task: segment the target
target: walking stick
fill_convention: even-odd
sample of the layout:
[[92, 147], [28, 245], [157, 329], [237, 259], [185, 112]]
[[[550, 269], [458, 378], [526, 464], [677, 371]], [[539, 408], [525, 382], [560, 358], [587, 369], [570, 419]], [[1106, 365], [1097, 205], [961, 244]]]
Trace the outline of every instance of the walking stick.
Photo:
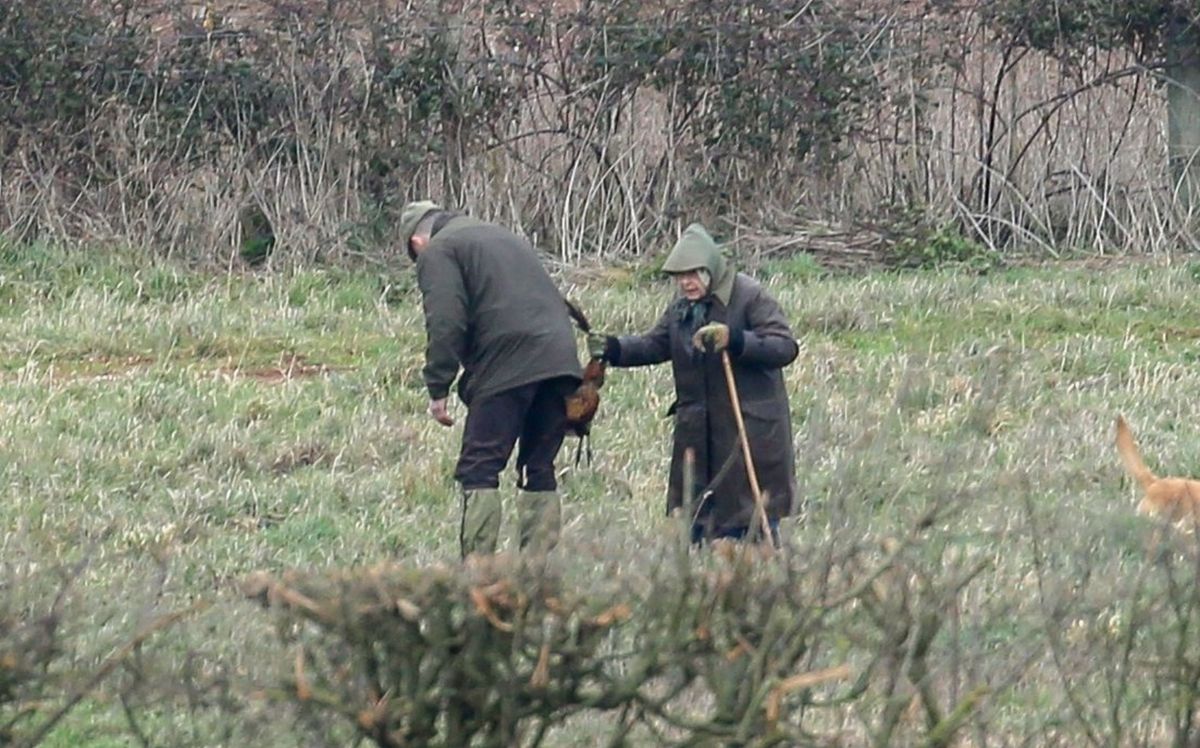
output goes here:
[[764, 538], [773, 545], [773, 540], [763, 498], [754, 465], [744, 421], [740, 405], [740, 401], [730, 360], [727, 350], [721, 350], [721, 358], [741, 444], [749, 480], [756, 507], [756, 513], [761, 524]]

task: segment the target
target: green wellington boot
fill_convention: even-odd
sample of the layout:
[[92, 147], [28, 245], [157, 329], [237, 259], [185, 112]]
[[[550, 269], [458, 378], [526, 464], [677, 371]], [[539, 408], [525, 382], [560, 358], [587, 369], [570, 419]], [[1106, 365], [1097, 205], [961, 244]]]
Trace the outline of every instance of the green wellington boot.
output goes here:
[[471, 554], [495, 554], [498, 545], [502, 511], [501, 495], [497, 488], [469, 489], [463, 492], [463, 505], [460, 532], [461, 555], [464, 559]]
[[557, 545], [561, 528], [561, 503], [557, 491], [528, 491], [522, 490], [518, 497], [519, 542], [521, 548], [533, 553], [545, 554]]

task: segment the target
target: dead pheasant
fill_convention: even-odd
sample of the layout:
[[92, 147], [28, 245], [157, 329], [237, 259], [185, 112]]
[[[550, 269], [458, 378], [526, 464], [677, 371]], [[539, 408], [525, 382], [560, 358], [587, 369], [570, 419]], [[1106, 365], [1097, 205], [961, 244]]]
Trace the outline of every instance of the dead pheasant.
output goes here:
[[[605, 382], [606, 363], [604, 359], [599, 357], [592, 357], [585, 367], [581, 384], [566, 400], [567, 431], [579, 438], [574, 464], [579, 465], [585, 447], [589, 466], [592, 461], [592, 453], [590, 441], [590, 428], [600, 403], [599, 391]], [[591, 333], [590, 323], [580, 309], [568, 300], [564, 299], [570, 315], [584, 335]]]

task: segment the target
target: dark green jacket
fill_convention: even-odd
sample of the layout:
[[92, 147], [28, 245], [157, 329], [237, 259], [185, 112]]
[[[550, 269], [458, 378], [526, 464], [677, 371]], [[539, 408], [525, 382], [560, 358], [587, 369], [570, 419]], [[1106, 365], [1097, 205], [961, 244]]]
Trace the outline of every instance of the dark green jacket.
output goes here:
[[427, 338], [426, 363], [422, 373], [431, 398], [445, 398], [461, 366], [462, 374], [458, 381], [458, 394], [464, 403], [532, 382], [562, 376], [581, 378], [574, 332], [564, 301], [531, 245], [505, 228], [460, 215], [435, 234], [416, 262], [418, 282], [423, 298]]
[[[714, 531], [753, 526], [755, 504], [741, 452], [736, 422], [720, 355], [702, 353], [694, 349], [691, 339], [695, 323], [683, 319], [688, 302], [680, 297], [670, 304], [654, 328], [644, 335], [620, 336], [617, 357], [611, 364], [618, 366], [640, 366], [672, 361], [676, 399], [671, 409], [675, 422], [667, 502], [668, 511], [686, 504], [698, 522]], [[761, 490], [768, 496], [768, 517], [774, 519], [791, 514], [795, 489], [793, 441], [788, 400], [781, 369], [798, 356], [798, 345], [778, 304], [756, 280], [730, 269], [714, 280], [714, 293], [708, 297], [707, 322], [725, 322], [740, 339], [738, 349], [730, 358]], [[683, 497], [683, 453], [690, 448], [695, 456], [697, 490], [710, 489], [713, 494], [697, 506], [694, 497]], [[735, 462], [719, 481], [713, 482], [731, 454]]]

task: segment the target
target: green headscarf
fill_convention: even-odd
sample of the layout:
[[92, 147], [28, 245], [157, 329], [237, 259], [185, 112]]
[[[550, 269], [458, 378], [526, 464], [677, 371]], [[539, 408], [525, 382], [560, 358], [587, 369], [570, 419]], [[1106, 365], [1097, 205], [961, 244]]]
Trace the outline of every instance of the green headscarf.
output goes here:
[[671, 274], [703, 269], [709, 272], [711, 279], [709, 293], [716, 296], [724, 304], [728, 305], [736, 272], [706, 229], [700, 223], [693, 223], [686, 228], [668, 256], [662, 267], [664, 272]]

